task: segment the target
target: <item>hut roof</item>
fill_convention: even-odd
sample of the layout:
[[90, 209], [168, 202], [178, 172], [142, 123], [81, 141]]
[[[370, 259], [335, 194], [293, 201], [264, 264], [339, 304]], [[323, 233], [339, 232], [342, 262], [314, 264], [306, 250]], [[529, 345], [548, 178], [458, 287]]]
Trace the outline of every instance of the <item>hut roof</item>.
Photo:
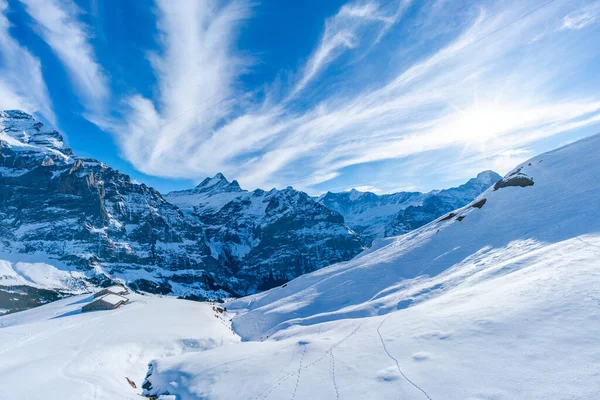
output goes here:
[[112, 293], [122, 293], [127, 292], [127, 290], [124, 286], [118, 285], [112, 285], [114, 286], [107, 287], [106, 290]]
[[108, 294], [108, 295], [101, 297], [99, 300], [106, 302], [113, 305], [116, 305], [122, 302], [128, 302], [129, 300], [128, 298], [114, 294]]

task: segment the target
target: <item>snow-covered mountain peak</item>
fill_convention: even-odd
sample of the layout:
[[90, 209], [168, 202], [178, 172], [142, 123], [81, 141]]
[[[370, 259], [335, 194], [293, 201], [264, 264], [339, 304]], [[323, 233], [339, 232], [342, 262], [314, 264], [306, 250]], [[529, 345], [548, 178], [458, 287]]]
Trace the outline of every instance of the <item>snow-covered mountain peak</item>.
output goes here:
[[0, 111], [0, 139], [4, 145], [16, 149], [20, 149], [32, 151], [48, 149], [58, 150], [64, 153], [70, 154], [70, 149], [64, 149], [64, 140], [61, 134], [55, 130], [34, 119], [31, 115], [19, 110], [7, 110], [5, 111]]
[[352, 201], [357, 200], [365, 194], [365, 193], [353, 188], [349, 193], [349, 199]]
[[238, 182], [235, 180], [230, 183], [222, 173], [217, 173], [214, 177], [210, 178], [210, 177], [205, 178], [201, 183], [196, 186], [193, 190], [196, 193], [201, 193], [210, 192], [214, 193], [223, 192], [241, 192], [245, 191], [241, 189]]

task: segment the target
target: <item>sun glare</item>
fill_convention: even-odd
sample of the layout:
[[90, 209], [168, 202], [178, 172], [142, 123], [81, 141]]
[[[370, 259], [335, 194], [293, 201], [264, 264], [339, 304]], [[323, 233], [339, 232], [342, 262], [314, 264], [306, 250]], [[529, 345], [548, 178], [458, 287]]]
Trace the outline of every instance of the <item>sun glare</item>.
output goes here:
[[504, 135], [514, 131], [527, 121], [527, 113], [512, 108], [495, 105], [474, 105], [472, 107], [462, 110], [452, 118], [447, 131], [450, 134], [453, 141], [464, 143], [468, 146], [473, 145], [484, 146], [486, 142], [496, 139]]

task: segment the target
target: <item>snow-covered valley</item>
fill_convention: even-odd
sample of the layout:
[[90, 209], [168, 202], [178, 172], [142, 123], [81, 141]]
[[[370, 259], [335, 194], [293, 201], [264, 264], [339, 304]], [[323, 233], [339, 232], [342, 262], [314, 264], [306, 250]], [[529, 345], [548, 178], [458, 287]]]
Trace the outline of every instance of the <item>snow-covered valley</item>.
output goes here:
[[[352, 260], [315, 271], [269, 291], [227, 302], [227, 315], [212, 311], [211, 305], [161, 297], [132, 295], [132, 302], [114, 311], [78, 312], [90, 295], [68, 298], [35, 309], [0, 317], [0, 386], [10, 398], [82, 399], [137, 398], [137, 394], [171, 400], [224, 399], [495, 399], [595, 399], [600, 391], [600, 185], [600, 134], [534, 158], [522, 164], [471, 203], [403, 236], [376, 240], [373, 247]], [[126, 377], [136, 382], [136, 390], [127, 382]]]

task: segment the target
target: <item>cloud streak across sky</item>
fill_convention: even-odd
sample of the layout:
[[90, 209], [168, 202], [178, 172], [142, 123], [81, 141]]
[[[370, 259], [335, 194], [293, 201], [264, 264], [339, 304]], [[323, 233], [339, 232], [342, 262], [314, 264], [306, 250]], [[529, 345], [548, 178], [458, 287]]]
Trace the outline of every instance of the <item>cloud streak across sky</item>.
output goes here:
[[[600, 52], [588, 37], [599, 34], [598, 21], [600, 2], [579, 1], [542, 3], [534, 1], [504, 2], [412, 2], [408, 0], [350, 1], [324, 20], [321, 35], [295, 70], [281, 70], [279, 75], [257, 87], [246, 87], [241, 83], [260, 66], [260, 54], [252, 54], [237, 46], [243, 27], [250, 26], [259, 3], [243, 1], [217, 2], [207, 0], [155, 1], [156, 47], [146, 53], [156, 80], [152, 96], [137, 94], [134, 88], [111, 103], [118, 104], [117, 117], [101, 127], [113, 133], [123, 157], [144, 174], [197, 180], [220, 171], [249, 188], [293, 185], [314, 194], [327, 188], [368, 187], [382, 192], [405, 188], [426, 189], [427, 175], [443, 176], [441, 180], [464, 179], [483, 169], [494, 168], [504, 172], [530, 156], [557, 135], [600, 124], [600, 97], [597, 86], [583, 84]], [[21, 0], [38, 24], [39, 33], [63, 62], [88, 112], [102, 110], [111, 96], [109, 80], [95, 55], [87, 27], [76, 19], [80, 12], [68, 2], [49, 1], [50, 12], [41, 12], [39, 0]], [[363, 172], [381, 163], [389, 172], [365, 177]], [[293, 81], [280, 83], [279, 76], [293, 76]]]
[[40, 60], [17, 42], [10, 34], [11, 25], [7, 17], [8, 5], [5, 0], [0, 0], [0, 108], [5, 109], [22, 109], [37, 113], [51, 122], [55, 122], [55, 115], [45, 82], [42, 76]]
[[90, 42], [90, 35], [85, 25], [78, 20], [80, 12], [76, 5], [69, 0], [21, 0], [27, 12], [34, 21], [35, 29], [64, 65], [66, 69], [77, 94], [80, 98], [87, 117], [93, 121], [104, 119], [106, 103], [109, 99], [110, 91], [107, 79], [101, 67], [97, 61], [93, 47]]

